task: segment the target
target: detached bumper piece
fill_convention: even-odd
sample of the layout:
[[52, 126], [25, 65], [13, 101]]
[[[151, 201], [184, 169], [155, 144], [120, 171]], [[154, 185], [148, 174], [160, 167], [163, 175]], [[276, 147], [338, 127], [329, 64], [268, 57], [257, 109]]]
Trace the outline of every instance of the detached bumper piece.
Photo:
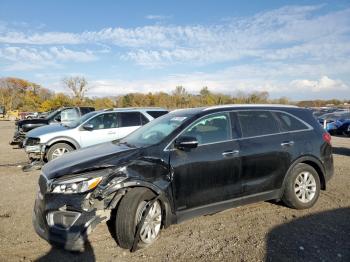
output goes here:
[[30, 161], [30, 163], [29, 164], [22, 167], [22, 171], [27, 172], [33, 170], [39, 170], [45, 163], [44, 158], [46, 145], [44, 144], [39, 144], [31, 145], [33, 144], [26, 142], [28, 141], [24, 141], [24, 147], [25, 151], [27, 154]]
[[[55, 208], [51, 205], [48, 205], [46, 211], [44, 208], [44, 200], [40, 193], [38, 193], [38, 197], [35, 202], [33, 217], [33, 225], [35, 230], [39, 236], [47, 241], [54, 246], [58, 246], [70, 251], [83, 251], [86, 239], [88, 235], [96, 226], [98, 224], [105, 219], [97, 215], [95, 211], [88, 212], [81, 210], [70, 210], [67, 206], [67, 210], [51, 209], [49, 208]], [[57, 201], [57, 205], [61, 205], [61, 201]]]
[[25, 151], [28, 155], [30, 159], [34, 159], [40, 158], [42, 161], [43, 155], [44, 157], [46, 145], [40, 143], [40, 139], [39, 138], [35, 138], [29, 137], [24, 140], [23, 144]]

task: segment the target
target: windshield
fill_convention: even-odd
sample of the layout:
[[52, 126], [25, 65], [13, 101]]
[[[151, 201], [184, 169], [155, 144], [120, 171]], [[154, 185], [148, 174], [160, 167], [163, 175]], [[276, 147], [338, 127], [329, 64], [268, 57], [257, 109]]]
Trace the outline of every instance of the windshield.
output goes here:
[[190, 118], [193, 114], [177, 112], [175, 113], [170, 113], [156, 119], [150, 122], [119, 141], [118, 142], [122, 143], [126, 143], [138, 147], [143, 147], [152, 145], [156, 144], [160, 142], [164, 139], [182, 124], [186, 119]]
[[80, 125], [98, 113], [97, 111], [92, 111], [94, 112], [91, 112], [82, 116], [82, 117], [76, 120], [65, 124], [65, 125], [70, 127], [73, 128], [74, 128]]
[[49, 114], [46, 118], [48, 120], [49, 120], [54, 117], [57, 113], [59, 110], [60, 112], [60, 109], [56, 109], [58, 110], [55, 110]]

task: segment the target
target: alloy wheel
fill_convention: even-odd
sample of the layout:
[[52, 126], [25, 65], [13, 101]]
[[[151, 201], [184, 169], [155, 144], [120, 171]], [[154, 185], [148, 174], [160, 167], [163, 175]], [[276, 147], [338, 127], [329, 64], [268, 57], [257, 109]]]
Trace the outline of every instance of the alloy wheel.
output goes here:
[[58, 148], [54, 150], [52, 154], [52, 159], [54, 159], [63, 155], [64, 154], [70, 152], [65, 148]]
[[[146, 244], [150, 244], [154, 241], [155, 241], [158, 236], [159, 232], [160, 232], [162, 215], [161, 212], [161, 207], [159, 201], [155, 201], [157, 202], [154, 202], [149, 211], [145, 219], [140, 231], [140, 240]], [[145, 201], [141, 202], [137, 210], [137, 223], [139, 223], [145, 212], [147, 203], [148, 202]]]
[[314, 177], [312, 173], [305, 171], [299, 174], [296, 179], [294, 185], [294, 191], [298, 199], [303, 203], [307, 203], [311, 201], [312, 201], [315, 196], [316, 192], [316, 182]]

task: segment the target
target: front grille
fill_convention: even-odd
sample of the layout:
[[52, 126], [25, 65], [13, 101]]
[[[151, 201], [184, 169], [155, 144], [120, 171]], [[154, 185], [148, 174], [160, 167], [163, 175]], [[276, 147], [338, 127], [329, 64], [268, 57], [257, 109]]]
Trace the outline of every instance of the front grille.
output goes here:
[[47, 192], [48, 186], [46, 177], [44, 175], [40, 175], [39, 180], [39, 185], [40, 191], [43, 195], [44, 194]]
[[31, 146], [38, 145], [40, 142], [40, 138], [37, 138], [29, 137], [26, 139], [25, 146]]

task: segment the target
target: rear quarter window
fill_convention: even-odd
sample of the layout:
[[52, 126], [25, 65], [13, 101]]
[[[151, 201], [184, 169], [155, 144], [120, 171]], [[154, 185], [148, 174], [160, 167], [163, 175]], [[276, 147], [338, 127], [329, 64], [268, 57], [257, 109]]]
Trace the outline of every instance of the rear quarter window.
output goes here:
[[274, 113], [277, 118], [279, 122], [280, 126], [282, 132], [291, 131], [303, 130], [308, 129], [308, 126], [296, 118], [288, 114], [280, 112], [274, 112]]
[[242, 137], [251, 137], [265, 135], [280, 133], [277, 121], [269, 111], [264, 111], [252, 110], [250, 111], [238, 111], [237, 116], [240, 123], [242, 133]]
[[95, 111], [95, 109], [90, 107], [84, 107], [80, 108], [81, 115], [84, 115], [90, 112]]
[[168, 113], [168, 111], [146, 111], [147, 113], [148, 114], [154, 118], [157, 118]]

